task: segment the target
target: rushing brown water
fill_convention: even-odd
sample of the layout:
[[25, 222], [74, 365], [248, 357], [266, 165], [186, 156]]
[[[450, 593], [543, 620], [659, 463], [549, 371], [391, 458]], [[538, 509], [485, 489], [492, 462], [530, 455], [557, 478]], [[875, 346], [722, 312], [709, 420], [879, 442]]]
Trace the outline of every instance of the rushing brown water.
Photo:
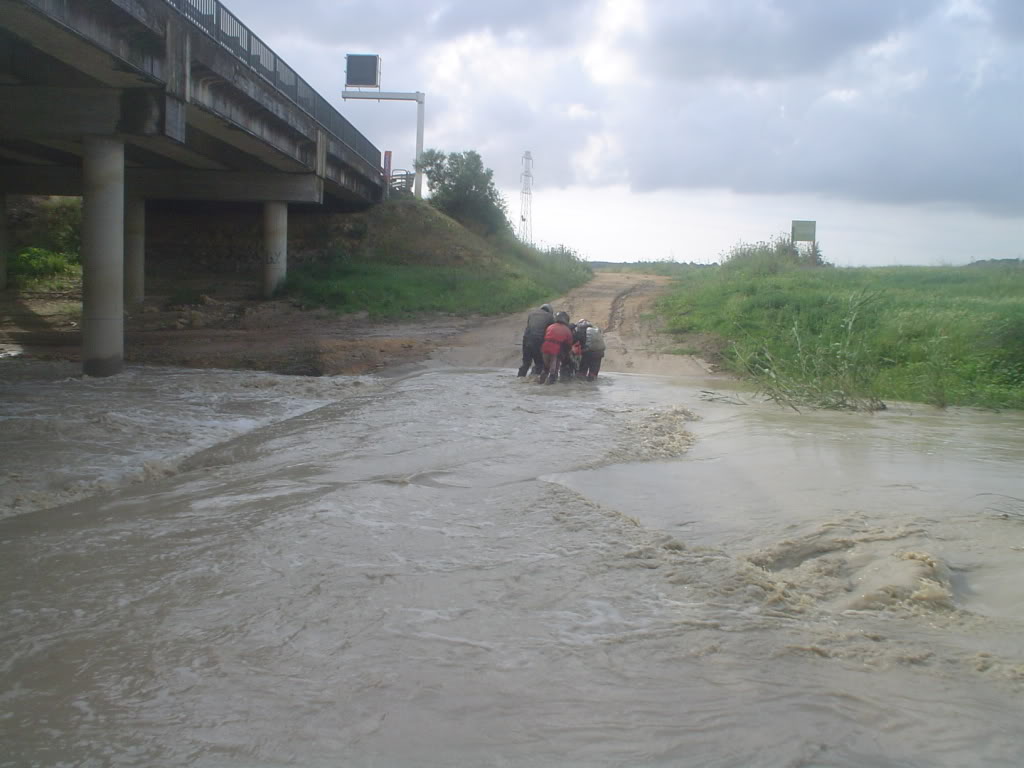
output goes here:
[[505, 371], [443, 368], [397, 380], [291, 379], [260, 374], [139, 369], [106, 381], [70, 379], [64, 367], [17, 361], [0, 370], [5, 520], [0, 522], [2, 765], [389, 766], [521, 765], [898, 766], [1019, 765], [1023, 753], [1024, 603], [1019, 581], [1024, 558], [1024, 419], [1021, 415], [900, 409], [877, 415], [805, 414], [701, 400], [698, 383], [613, 374], [597, 385], [526, 385]]

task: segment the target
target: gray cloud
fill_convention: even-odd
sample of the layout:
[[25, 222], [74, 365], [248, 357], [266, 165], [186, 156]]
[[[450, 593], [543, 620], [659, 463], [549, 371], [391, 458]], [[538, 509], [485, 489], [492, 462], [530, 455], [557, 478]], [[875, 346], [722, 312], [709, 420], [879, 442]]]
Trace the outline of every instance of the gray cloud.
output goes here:
[[981, 30], [977, 40], [952, 23], [936, 18], [896, 57], [878, 63], [854, 55], [819, 74], [765, 84], [732, 84], [731, 88], [692, 82], [671, 92], [678, 98], [666, 100], [663, 92], [636, 112], [652, 115], [662, 101], [672, 100], [677, 106], [656, 121], [627, 120], [616, 129], [630, 138], [627, 162], [633, 187], [643, 190], [683, 186], [719, 186], [750, 193], [809, 193], [868, 201], [899, 203], [951, 202], [1003, 215], [1020, 215], [1024, 207], [1024, 113], [1020, 96], [1020, 68], [1011, 51], [1000, 51]]
[[528, 40], [532, 46], [545, 46], [570, 43], [575, 37], [580, 18], [588, 15], [588, 4], [567, 2], [526, 2], [514, 0], [454, 0], [441, 5], [431, 30], [434, 36], [445, 39], [476, 31], [487, 30], [499, 37], [514, 36], [521, 40]]
[[874, 43], [917, 21], [937, 7], [937, 0], [889, 0], [881, 3], [858, 0], [770, 0], [755, 3], [748, 0], [717, 0], [713, 2], [677, 2], [673, 0], [658, 0], [649, 6], [653, 21], [650, 35], [635, 35], [625, 43], [642, 51], [658, 76], [674, 79], [733, 77], [743, 79], [771, 79], [818, 72], [858, 47]]
[[323, 44], [336, 44], [344, 41], [361, 44], [360, 52], [375, 52], [381, 48], [404, 48], [407, 54], [411, 49], [407, 46], [425, 45], [453, 39], [468, 33], [489, 31], [499, 37], [513, 36], [528, 37], [533, 45], [544, 46], [569, 43], [575, 35], [578, 15], [586, 15], [592, 2], [539, 2], [535, 0], [448, 0], [444, 2], [426, 2], [419, 0], [309, 0], [291, 3], [283, 13], [280, 0], [251, 0], [245, 3], [229, 3], [228, 7], [237, 13], [242, 21], [259, 35], [296, 36]]
[[995, 31], [1006, 38], [1020, 42], [1024, 42], [1024, 4], [1018, 0], [988, 0], [987, 6], [991, 15]]
[[[943, 0], [829, 0], [649, 0], [643, 24], [600, 29], [597, 0], [551, 3], [458, 0], [430, 5], [410, 0], [360, 4], [323, 0], [292, 5], [293, 12], [281, 18], [278, 5], [260, 0], [246, 5], [243, 19], [324, 95], [340, 96], [345, 52], [378, 52], [384, 57], [384, 88], [428, 92], [428, 145], [448, 151], [478, 149], [504, 188], [517, 187], [521, 152], [528, 148], [537, 160], [537, 187], [628, 180], [634, 189], [727, 188], [742, 193], [789, 193], [904, 204], [945, 202], [1003, 215], [1024, 212], [1024, 105], [1020, 43], [1024, 38], [1024, 1], [978, 0], [972, 5]], [[414, 119], [413, 105], [340, 104], [342, 110], [377, 146], [411, 154]], [[595, 42], [638, 72], [634, 82], [610, 85], [592, 69], [586, 45]], [[582, 177], [572, 156], [597, 136], [611, 148]], [[461, 58], [454, 75], [438, 63], [455, 50]], [[517, 64], [496, 80], [494, 76], [515, 52]], [[459, 48], [471, 35], [487, 44]], [[557, 59], [554, 71], [544, 55]]]

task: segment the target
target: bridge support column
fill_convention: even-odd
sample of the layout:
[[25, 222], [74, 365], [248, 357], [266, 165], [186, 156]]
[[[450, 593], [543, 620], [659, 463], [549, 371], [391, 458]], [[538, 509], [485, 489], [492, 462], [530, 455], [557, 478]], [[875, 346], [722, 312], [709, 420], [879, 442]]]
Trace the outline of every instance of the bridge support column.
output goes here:
[[123, 370], [124, 335], [123, 309], [124, 206], [124, 143], [118, 139], [104, 136], [85, 136], [83, 140], [82, 260], [83, 264], [82, 337], [82, 371], [87, 376], [111, 376]]
[[270, 298], [284, 282], [287, 271], [287, 239], [288, 207], [286, 202], [272, 201], [263, 203], [264, 296]]
[[6, 195], [0, 193], [0, 290], [7, 288], [7, 267], [8, 253], [10, 249], [10, 239], [8, 231], [7, 214]]
[[124, 242], [125, 260], [124, 280], [125, 284], [125, 302], [130, 307], [139, 305], [144, 301], [145, 228], [145, 200], [131, 197], [125, 200], [125, 238]]

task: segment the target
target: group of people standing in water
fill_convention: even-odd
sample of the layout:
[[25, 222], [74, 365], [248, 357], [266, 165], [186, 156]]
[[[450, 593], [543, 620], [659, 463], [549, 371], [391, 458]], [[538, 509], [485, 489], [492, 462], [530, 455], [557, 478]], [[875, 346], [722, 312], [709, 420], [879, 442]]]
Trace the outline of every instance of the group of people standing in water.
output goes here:
[[569, 314], [563, 311], [555, 312], [549, 304], [544, 304], [539, 308], [531, 311], [528, 315], [522, 343], [522, 364], [518, 372], [518, 377], [525, 377], [531, 371], [539, 376], [538, 383], [552, 384], [561, 377], [564, 382], [576, 377], [594, 381], [598, 374], [605, 351], [605, 343], [600, 329], [583, 318], [571, 324]]

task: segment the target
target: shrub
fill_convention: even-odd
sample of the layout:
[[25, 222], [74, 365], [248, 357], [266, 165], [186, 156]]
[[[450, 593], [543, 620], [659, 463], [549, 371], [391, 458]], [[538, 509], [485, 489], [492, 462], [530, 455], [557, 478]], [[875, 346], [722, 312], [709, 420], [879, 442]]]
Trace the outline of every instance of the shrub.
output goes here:
[[30, 247], [23, 249], [17, 253], [8, 265], [8, 275], [17, 280], [36, 279], [52, 277], [72, 273], [76, 270], [68, 254], [61, 252], [54, 252], [40, 247]]
[[722, 265], [727, 270], [735, 270], [762, 275], [775, 274], [788, 269], [799, 267], [811, 267], [832, 266], [824, 260], [819, 243], [815, 242], [807, 249], [801, 250], [787, 235], [778, 235], [773, 239], [752, 244], [740, 243], [722, 256]]
[[30, 246], [65, 254], [70, 263], [78, 263], [80, 250], [81, 208], [81, 199], [65, 197], [25, 197], [17, 200], [11, 207], [15, 246]]

